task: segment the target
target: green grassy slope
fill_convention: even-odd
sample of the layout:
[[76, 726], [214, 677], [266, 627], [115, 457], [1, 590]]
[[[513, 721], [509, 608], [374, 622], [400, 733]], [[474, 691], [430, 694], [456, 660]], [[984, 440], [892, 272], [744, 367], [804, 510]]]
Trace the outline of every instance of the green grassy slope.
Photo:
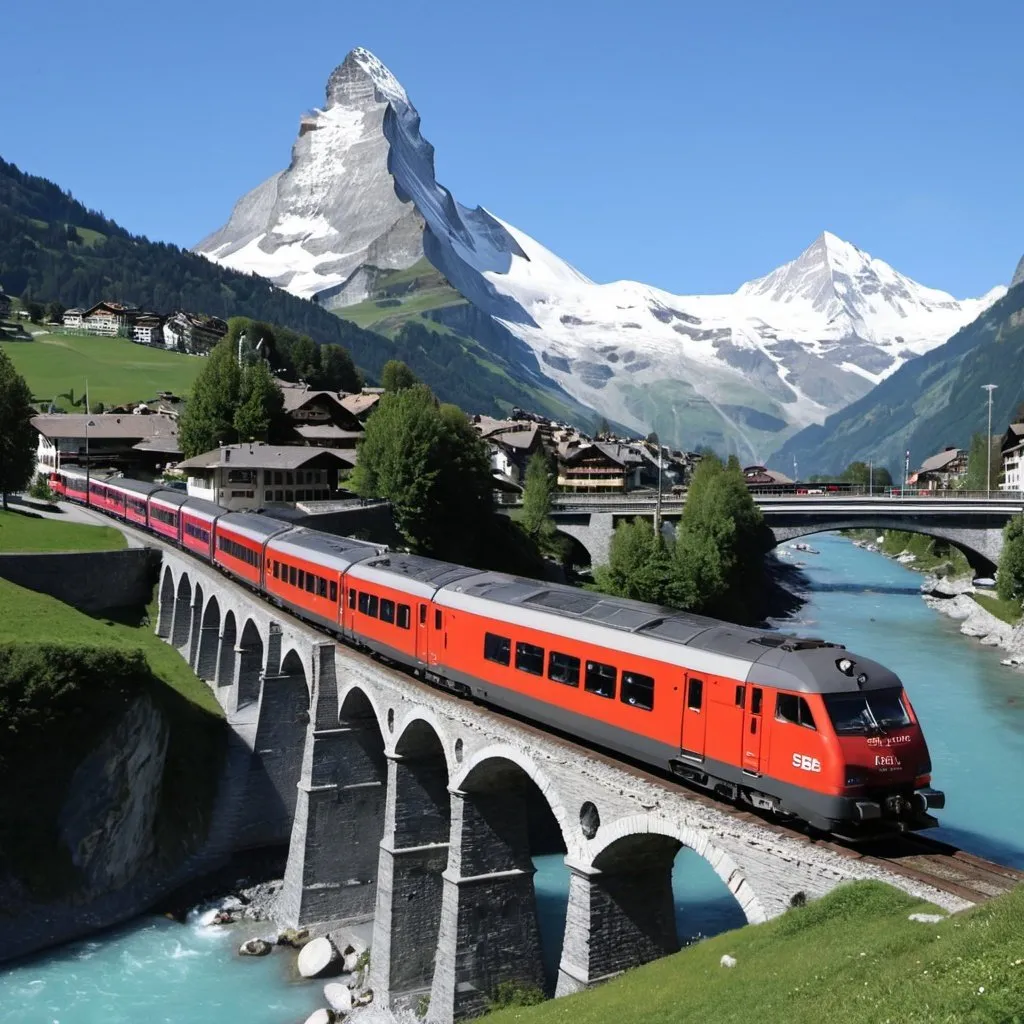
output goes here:
[[[76, 397], [84, 393], [88, 381], [90, 403], [103, 402], [106, 406], [155, 397], [158, 391], [165, 390], [180, 395], [188, 394], [203, 363], [202, 358], [136, 344], [126, 339], [54, 334], [39, 334], [31, 341], [0, 342], [20, 374], [25, 377], [36, 399], [44, 401], [73, 390]], [[70, 412], [67, 401], [57, 403]]]
[[0, 553], [27, 552], [73, 552], [119, 550], [126, 546], [125, 536], [114, 527], [89, 525], [23, 515], [14, 511], [0, 512]]
[[[579, 995], [526, 1008], [504, 1010], [483, 1018], [490, 1024], [614, 1024], [623, 1020], [652, 1024], [970, 1024], [1024, 1024], [1024, 888], [935, 925], [908, 921], [909, 913], [935, 909], [881, 883], [865, 882], [842, 887], [823, 899], [788, 913], [772, 922], [715, 937]], [[734, 969], [719, 966], [723, 953], [738, 959]]]

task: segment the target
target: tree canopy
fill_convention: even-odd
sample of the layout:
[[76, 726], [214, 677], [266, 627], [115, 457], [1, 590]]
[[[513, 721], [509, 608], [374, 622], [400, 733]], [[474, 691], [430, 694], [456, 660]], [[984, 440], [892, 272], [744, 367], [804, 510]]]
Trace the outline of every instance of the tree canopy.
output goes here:
[[412, 387], [420, 382], [415, 373], [401, 360], [392, 359], [385, 364], [380, 375], [381, 386], [388, 392], [395, 392]]
[[[997, 490], [1002, 472], [1001, 439], [997, 436], [990, 437], [986, 446], [986, 436], [982, 431], [972, 435], [968, 458], [967, 470], [963, 482], [963, 489], [972, 491]], [[988, 466], [991, 465], [991, 475], [988, 477]]]
[[893, 486], [892, 475], [886, 466], [870, 466], [864, 462], [859, 460], [850, 463], [839, 477], [840, 482], [845, 482], [868, 489], [869, 485], [873, 489], [884, 489]]
[[557, 529], [551, 515], [555, 485], [555, 478], [548, 459], [541, 449], [532, 455], [527, 464], [522, 501], [520, 524], [525, 533], [542, 551], [561, 554], [561, 548], [556, 542]]
[[391, 502], [396, 526], [413, 551], [473, 563], [479, 538], [488, 525], [492, 510], [490, 463], [487, 450], [463, 412], [452, 405], [440, 405], [428, 387], [418, 384], [385, 394], [369, 419], [359, 450], [359, 462], [347, 485], [361, 496], [386, 498]]
[[1017, 515], [1004, 527], [1004, 542], [999, 564], [997, 578], [997, 592], [1002, 599], [1015, 601], [1019, 604], [1024, 603], [1024, 516]]
[[239, 387], [239, 400], [233, 416], [233, 425], [240, 441], [256, 440], [260, 441], [279, 440], [284, 432], [284, 399], [280, 388], [274, 380], [266, 362], [261, 360], [243, 367]]
[[23, 490], [29, 483], [35, 470], [36, 434], [30, 420], [34, 413], [31, 392], [24, 378], [18, 374], [8, 355], [0, 347], [0, 500], [3, 508], [7, 509], [7, 494]]

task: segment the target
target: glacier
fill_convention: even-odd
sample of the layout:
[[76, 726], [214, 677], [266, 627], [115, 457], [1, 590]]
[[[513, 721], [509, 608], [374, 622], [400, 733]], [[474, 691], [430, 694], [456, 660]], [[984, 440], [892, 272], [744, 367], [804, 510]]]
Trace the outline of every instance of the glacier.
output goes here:
[[963, 300], [922, 285], [826, 230], [794, 260], [728, 294], [683, 296], [631, 281], [596, 283], [525, 233], [484, 208], [463, 207], [435, 178], [433, 147], [422, 137], [420, 116], [396, 76], [370, 51], [357, 47], [328, 78], [325, 106], [303, 115], [289, 166], [239, 200], [226, 225], [198, 244], [194, 250], [231, 268], [253, 272], [338, 312], [369, 297], [375, 272], [407, 269], [425, 256], [466, 300], [529, 347], [542, 374], [588, 408], [640, 432], [656, 429], [663, 439], [692, 447], [704, 443], [761, 462], [793, 433], [854, 401], [909, 360], [943, 343], [1006, 292], [999, 286], [980, 298]]

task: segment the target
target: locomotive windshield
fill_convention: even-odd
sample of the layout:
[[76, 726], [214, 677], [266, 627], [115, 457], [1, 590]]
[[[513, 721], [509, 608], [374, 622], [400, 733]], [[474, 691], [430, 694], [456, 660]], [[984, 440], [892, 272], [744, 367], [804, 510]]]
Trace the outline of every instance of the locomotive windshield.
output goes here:
[[910, 726], [911, 720], [902, 701], [900, 690], [881, 690], [868, 693], [825, 695], [824, 700], [836, 732], [840, 735], [868, 734]]

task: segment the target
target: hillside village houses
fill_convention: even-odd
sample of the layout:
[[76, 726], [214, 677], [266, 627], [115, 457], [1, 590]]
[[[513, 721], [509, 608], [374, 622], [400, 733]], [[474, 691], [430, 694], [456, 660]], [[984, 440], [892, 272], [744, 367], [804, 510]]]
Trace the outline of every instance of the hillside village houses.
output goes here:
[[968, 449], [960, 449], [953, 446], [946, 446], [943, 450], [924, 460], [919, 469], [908, 477], [908, 485], [925, 490], [941, 490], [955, 488], [967, 475]]
[[100, 301], [88, 309], [73, 308], [66, 310], [61, 323], [64, 330], [106, 337], [128, 337], [140, 344], [159, 346], [192, 354], [204, 354], [210, 351], [227, 332], [227, 322], [217, 317], [207, 317], [184, 311], [179, 311], [170, 316], [141, 310], [136, 307], [112, 301]]

